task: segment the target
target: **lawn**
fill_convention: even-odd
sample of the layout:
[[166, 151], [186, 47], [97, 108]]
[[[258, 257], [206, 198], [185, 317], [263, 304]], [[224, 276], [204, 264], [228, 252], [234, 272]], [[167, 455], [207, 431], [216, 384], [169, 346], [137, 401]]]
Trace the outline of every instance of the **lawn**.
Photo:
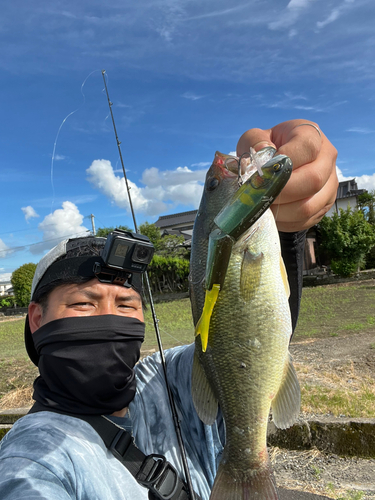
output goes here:
[[[303, 294], [299, 321], [293, 341], [297, 342], [304, 339], [355, 334], [375, 328], [375, 287], [369, 284], [364, 283], [353, 286], [339, 285], [304, 289]], [[28, 360], [23, 343], [23, 331], [24, 319], [0, 322], [0, 405], [9, 406], [8, 394], [21, 394], [21, 399], [14, 398], [15, 405], [22, 404], [23, 390], [29, 395], [32, 382], [37, 374], [37, 368]], [[163, 346], [167, 348], [192, 342], [194, 338], [194, 330], [191, 315], [189, 298], [156, 304], [155, 308], [157, 313]], [[157, 345], [150, 308], [145, 314], [146, 328], [146, 337], [143, 346], [143, 352], [148, 353], [157, 349]], [[327, 394], [323, 389], [315, 394], [317, 411], [321, 402], [327, 398]], [[307, 392], [305, 387], [302, 396]], [[313, 398], [309, 399], [310, 406]], [[314, 411], [314, 402], [311, 410]]]
[[299, 339], [311, 337], [317, 338], [331, 336], [337, 336], [344, 333], [356, 333], [373, 328], [375, 329], [375, 287], [369, 283], [362, 282], [362, 284], [352, 285], [353, 284], [333, 285], [323, 286], [315, 288], [305, 288], [303, 291], [299, 321], [295, 332], [294, 339]]

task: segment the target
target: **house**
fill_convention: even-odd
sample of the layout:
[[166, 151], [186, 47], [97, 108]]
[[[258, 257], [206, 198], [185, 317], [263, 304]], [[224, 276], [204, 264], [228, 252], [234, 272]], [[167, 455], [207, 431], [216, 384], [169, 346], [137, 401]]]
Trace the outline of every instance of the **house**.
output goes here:
[[158, 220], [155, 222], [155, 226], [159, 227], [159, 228], [163, 236], [167, 234], [181, 236], [182, 235], [187, 243], [191, 241], [192, 234], [194, 223], [198, 210], [190, 211], [174, 214], [164, 216], [160, 216]]
[[[183, 235], [187, 246], [191, 243], [191, 239], [194, 222], [198, 210], [191, 211], [168, 215], [159, 217], [155, 224], [161, 230], [162, 234], [170, 234]], [[332, 216], [334, 212], [338, 212], [340, 208], [346, 209], [348, 205], [353, 208], [357, 205], [359, 195], [365, 193], [366, 189], [358, 189], [356, 178], [340, 182], [338, 187], [336, 200], [331, 209], [327, 212], [326, 216]], [[304, 257], [304, 274], [308, 274], [313, 269], [317, 267], [317, 240], [315, 227], [311, 227], [307, 232], [306, 239]]]
[[348, 180], [340, 182], [338, 188], [336, 200], [334, 204], [331, 208], [326, 215], [331, 217], [335, 212], [339, 214], [339, 209], [341, 208], [345, 210], [350, 206], [352, 208], [356, 208], [358, 201], [358, 196], [368, 191], [364, 189], [358, 189], [358, 187], [355, 178]]
[[12, 287], [12, 283], [9, 281], [0, 281], [0, 296], [10, 295], [13, 291]]

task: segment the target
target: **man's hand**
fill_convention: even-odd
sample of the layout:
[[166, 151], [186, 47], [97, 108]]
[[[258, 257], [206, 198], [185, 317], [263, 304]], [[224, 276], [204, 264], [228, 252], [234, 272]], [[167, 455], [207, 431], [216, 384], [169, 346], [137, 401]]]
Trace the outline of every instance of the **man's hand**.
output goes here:
[[288, 155], [293, 160], [293, 171], [290, 179], [281, 193], [271, 207], [274, 214], [278, 229], [285, 232], [292, 232], [306, 229], [318, 223], [335, 201], [337, 193], [338, 181], [336, 171], [336, 164], [337, 152], [335, 148], [320, 130], [317, 124], [305, 120], [299, 119], [281, 123], [268, 130], [256, 129], [251, 129], [244, 133], [238, 141], [237, 150], [237, 156], [249, 151], [251, 146], [257, 151], [267, 146], [274, 146], [280, 154]]

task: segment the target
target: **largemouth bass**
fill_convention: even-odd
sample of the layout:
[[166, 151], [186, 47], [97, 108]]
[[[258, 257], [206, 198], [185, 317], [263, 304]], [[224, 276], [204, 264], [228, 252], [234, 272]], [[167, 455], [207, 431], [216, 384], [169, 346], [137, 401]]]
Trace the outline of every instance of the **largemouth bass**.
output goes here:
[[[286, 428], [292, 425], [299, 413], [300, 401], [300, 389], [288, 350], [292, 328], [288, 301], [289, 289], [285, 268], [281, 257], [279, 237], [272, 211], [268, 209], [235, 243], [232, 249], [223, 287], [218, 295], [209, 324], [208, 342], [204, 352], [200, 334], [196, 339], [192, 378], [192, 394], [195, 407], [199, 416], [204, 423], [211, 425], [216, 418], [219, 404], [224, 418], [226, 429], [226, 444], [209, 500], [276, 500], [278, 497], [266, 445], [267, 426], [271, 405], [274, 423], [280, 428]], [[205, 300], [205, 278], [209, 236], [215, 228], [214, 219], [239, 188], [237, 172], [228, 170], [224, 165], [225, 155], [216, 152], [215, 159], [207, 174], [204, 191], [194, 227], [190, 268], [190, 295], [195, 326], [201, 317]]]

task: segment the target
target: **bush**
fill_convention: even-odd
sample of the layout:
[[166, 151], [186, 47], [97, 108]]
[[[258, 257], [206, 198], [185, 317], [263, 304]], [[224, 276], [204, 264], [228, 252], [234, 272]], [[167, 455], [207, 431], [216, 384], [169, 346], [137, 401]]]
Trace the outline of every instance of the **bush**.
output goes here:
[[13, 296], [8, 296], [0, 299], [0, 308], [4, 308], [13, 307], [15, 303], [15, 297]]
[[171, 292], [184, 291], [188, 289], [189, 262], [187, 259], [183, 259], [176, 257], [166, 257], [158, 255], [154, 255], [153, 259], [148, 268], [150, 283], [153, 292]]
[[343, 277], [347, 277], [351, 276], [357, 272], [358, 268], [358, 266], [357, 262], [351, 262], [345, 259], [339, 260], [334, 260], [334, 258], [331, 262], [331, 268], [334, 273], [338, 275]]

